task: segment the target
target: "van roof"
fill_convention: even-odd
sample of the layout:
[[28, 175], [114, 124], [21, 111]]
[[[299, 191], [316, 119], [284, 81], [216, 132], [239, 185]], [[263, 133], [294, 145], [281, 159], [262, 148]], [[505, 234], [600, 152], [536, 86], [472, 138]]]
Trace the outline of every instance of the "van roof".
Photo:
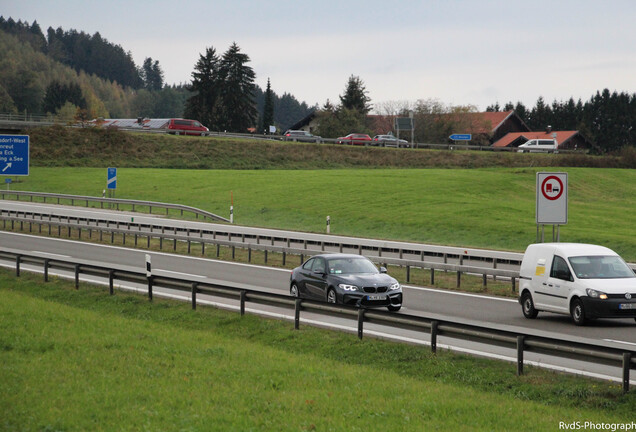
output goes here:
[[538, 244], [533, 244], [528, 246], [528, 248], [539, 248], [543, 247], [551, 249], [560, 255], [568, 257], [573, 256], [596, 255], [617, 255], [617, 253], [610, 249], [604, 246], [580, 243], [542, 243]]

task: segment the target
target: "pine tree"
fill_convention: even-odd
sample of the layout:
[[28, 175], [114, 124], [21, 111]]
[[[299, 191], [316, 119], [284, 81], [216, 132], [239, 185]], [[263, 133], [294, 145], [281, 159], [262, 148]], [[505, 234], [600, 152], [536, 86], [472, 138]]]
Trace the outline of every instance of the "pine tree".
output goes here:
[[257, 116], [257, 112], [254, 93], [255, 89], [255, 74], [252, 68], [246, 65], [250, 60], [248, 56], [240, 52], [240, 48], [234, 42], [231, 47], [224, 54], [220, 63], [220, 76], [222, 80], [221, 97], [223, 112], [221, 124], [222, 129], [234, 132], [246, 132], [249, 127], [253, 127]]
[[363, 114], [367, 114], [371, 110], [370, 99], [367, 94], [364, 84], [358, 76], [350, 75], [344, 95], [340, 95], [340, 99], [342, 107], [351, 110], [355, 110]]
[[164, 75], [157, 59], [153, 63], [153, 59], [149, 57], [145, 59], [141, 69], [139, 73], [141, 77], [144, 82], [144, 86], [147, 90], [156, 91], [163, 89]]
[[206, 48], [205, 55], [200, 55], [199, 59], [195, 65], [195, 69], [192, 73], [192, 83], [187, 87], [188, 91], [194, 93], [186, 102], [184, 114], [185, 117], [198, 120], [212, 130], [220, 130], [220, 114], [221, 110], [220, 103], [220, 98], [221, 78], [219, 70], [220, 66], [220, 60], [214, 48]]
[[269, 126], [274, 125], [274, 113], [273, 94], [270, 83], [270, 79], [268, 77], [267, 85], [265, 93], [265, 98], [262, 119], [260, 123], [260, 132], [267, 134], [269, 133]]

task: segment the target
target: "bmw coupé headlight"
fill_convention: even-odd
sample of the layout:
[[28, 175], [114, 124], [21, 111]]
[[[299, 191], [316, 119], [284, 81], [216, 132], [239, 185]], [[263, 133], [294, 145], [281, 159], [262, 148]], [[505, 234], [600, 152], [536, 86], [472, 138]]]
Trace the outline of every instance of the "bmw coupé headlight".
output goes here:
[[339, 284], [339, 287], [344, 290], [347, 291], [354, 291], [358, 290], [358, 287], [354, 285], [344, 284]]
[[392, 290], [398, 290], [400, 288], [400, 284], [398, 283], [394, 283], [396, 284], [391, 285], [389, 289]]
[[597, 299], [607, 299], [607, 294], [604, 293], [593, 289], [589, 289], [589, 287], [586, 291], [589, 297]]

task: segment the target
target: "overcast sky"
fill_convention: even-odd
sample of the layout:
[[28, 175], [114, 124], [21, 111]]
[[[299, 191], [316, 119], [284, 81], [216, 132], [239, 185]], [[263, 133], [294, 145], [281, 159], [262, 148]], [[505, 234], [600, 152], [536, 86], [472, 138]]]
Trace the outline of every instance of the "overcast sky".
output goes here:
[[351, 74], [362, 78], [374, 106], [389, 101], [415, 101], [419, 99], [436, 99], [446, 105], [474, 105], [482, 111], [490, 104], [522, 101], [528, 107], [534, 106], [540, 95], [547, 101], [574, 99], [586, 101], [599, 89], [636, 93], [636, 0], [423, 0], [419, 1], [355, 0], [276, 0], [270, 1], [248, 0], [215, 1], [195, 0], [168, 1], [62, 0], [0, 0], [0, 15], [16, 20], [37, 21], [45, 34], [48, 27], [79, 30], [92, 34], [99, 32], [102, 37], [130, 52], [137, 66], [147, 57], [158, 60], [169, 84], [188, 83], [197, 58], [210, 46], [223, 54], [234, 41], [249, 58], [256, 75], [256, 83], [264, 89], [269, 78], [273, 89], [279, 96], [286, 92], [307, 103], [323, 105], [327, 99], [337, 103]]

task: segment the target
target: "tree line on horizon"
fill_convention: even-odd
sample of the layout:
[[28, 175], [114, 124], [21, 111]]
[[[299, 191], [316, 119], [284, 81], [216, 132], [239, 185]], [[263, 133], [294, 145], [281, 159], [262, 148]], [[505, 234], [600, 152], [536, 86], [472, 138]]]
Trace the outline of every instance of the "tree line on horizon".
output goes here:
[[[322, 107], [306, 105], [287, 92], [280, 96], [272, 91], [269, 79], [265, 90], [254, 84], [255, 72], [248, 66], [249, 58], [235, 43], [219, 58], [207, 60], [219, 62], [207, 84], [199, 81], [206, 66], [200, 62], [211, 54], [207, 50], [195, 64], [190, 83], [166, 85], [159, 61], [148, 57], [141, 66], [135, 65], [131, 54], [96, 33], [92, 36], [83, 32], [49, 28], [45, 36], [36, 20], [31, 24], [0, 16], [0, 112], [11, 113], [50, 114], [64, 118], [75, 117], [79, 111], [85, 117], [133, 118], [138, 117], [163, 118], [191, 115], [213, 129], [243, 132], [249, 127], [260, 133], [267, 132], [270, 124], [276, 125], [281, 132], [316, 109], [321, 124], [316, 133], [326, 137], [335, 137], [352, 132], [373, 133], [379, 126], [370, 123], [368, 114], [372, 110], [387, 117], [413, 115], [415, 123], [414, 139], [418, 142], [446, 142], [449, 131], [456, 132], [461, 125], [449, 113], [478, 112], [475, 106], [448, 106], [436, 100], [420, 99], [415, 102], [382, 102], [373, 108], [362, 80], [351, 74], [337, 106], [327, 100]], [[596, 92], [588, 101], [555, 101], [549, 105], [541, 96], [534, 107], [526, 107], [520, 102], [509, 102], [502, 107], [497, 103], [487, 107], [487, 111], [514, 111], [533, 130], [543, 130], [548, 124], [555, 130], [576, 130], [599, 147], [604, 153], [636, 144], [636, 94], [604, 90]], [[392, 131], [392, 123], [388, 120], [382, 127], [385, 132]], [[208, 87], [211, 83], [218, 88], [212, 90]], [[240, 96], [232, 96], [230, 88]]]
[[[88, 118], [130, 118], [143, 117], [158, 118], [183, 117], [187, 100], [194, 95], [188, 83], [166, 85], [159, 61], [148, 57], [141, 66], [135, 65], [131, 54], [118, 45], [112, 44], [98, 33], [92, 35], [74, 30], [48, 29], [45, 36], [36, 20], [32, 24], [0, 17], [0, 113], [26, 113], [34, 115], [52, 115], [62, 118], [73, 118], [79, 110]], [[274, 108], [274, 123], [282, 127], [288, 126], [315, 108], [297, 100], [292, 94], [285, 93], [281, 96], [270, 90], [271, 102]], [[253, 103], [260, 112], [264, 109], [265, 92], [257, 85], [253, 85]], [[81, 91], [80, 97], [77, 92], [78, 87]]]

